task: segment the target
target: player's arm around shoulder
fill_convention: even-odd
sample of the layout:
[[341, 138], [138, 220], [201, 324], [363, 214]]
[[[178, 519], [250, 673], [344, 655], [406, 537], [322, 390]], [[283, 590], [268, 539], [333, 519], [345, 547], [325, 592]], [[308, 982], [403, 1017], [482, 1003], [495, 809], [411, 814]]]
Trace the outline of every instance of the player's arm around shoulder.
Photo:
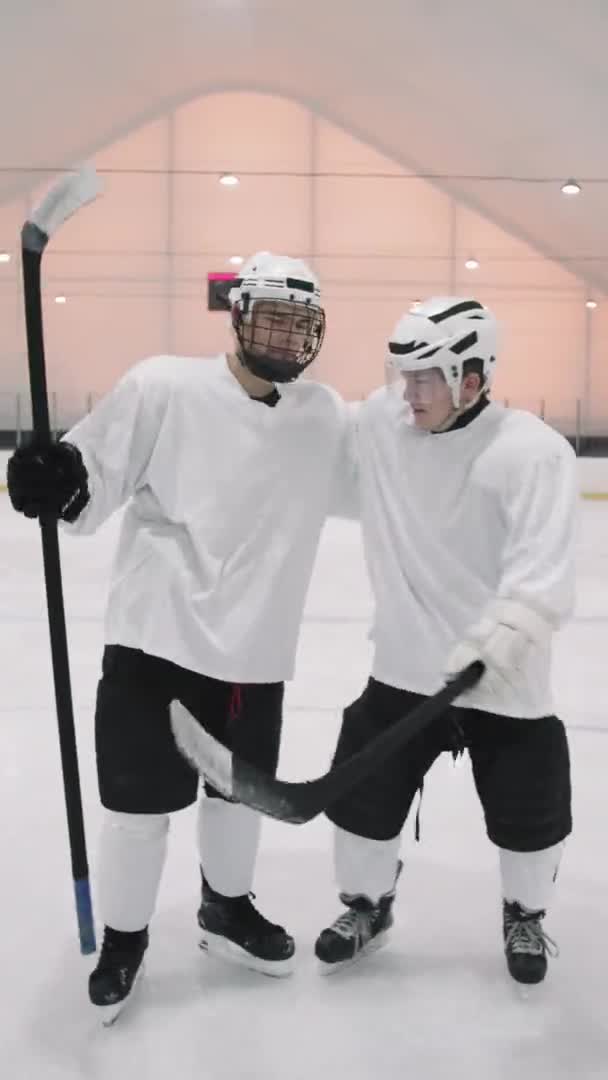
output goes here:
[[574, 563], [579, 501], [576, 456], [566, 439], [537, 418], [531, 418], [532, 422], [522, 425], [507, 449], [501, 483], [502, 504], [507, 524], [507, 534], [503, 557], [503, 573], [500, 591], [503, 596], [523, 600], [544, 614], [556, 628], [571, 614], [574, 603]]
[[356, 446], [356, 436], [360, 402], [346, 402], [336, 391], [329, 387], [322, 387], [327, 393], [326, 402], [331, 411], [328, 418], [332, 428], [331, 481], [329, 492], [328, 512], [330, 516], [355, 519], [359, 517], [358, 478], [358, 462]]

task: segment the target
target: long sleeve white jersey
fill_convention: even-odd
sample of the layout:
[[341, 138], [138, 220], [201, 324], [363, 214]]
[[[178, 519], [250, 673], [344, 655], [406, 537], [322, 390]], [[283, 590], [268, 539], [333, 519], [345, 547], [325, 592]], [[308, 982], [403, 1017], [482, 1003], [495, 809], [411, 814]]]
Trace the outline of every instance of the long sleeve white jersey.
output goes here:
[[110, 588], [105, 627], [105, 642], [136, 648], [220, 680], [258, 683], [287, 680], [293, 675], [299, 626], [320, 533], [327, 512], [333, 479], [346, 428], [345, 407], [336, 392], [310, 380], [283, 386], [275, 408], [251, 399], [230, 372], [225, 354], [213, 358], [153, 357], [133, 367], [91, 413], [64, 437], [79, 447], [89, 475], [90, 501], [68, 532], [90, 533], [126, 502]]
[[[498, 597], [518, 600], [545, 615], [556, 628], [570, 615], [574, 601], [574, 543], [577, 490], [575, 455], [564, 438], [531, 414], [490, 403], [471, 423], [459, 429], [433, 435], [414, 427], [409, 411], [393, 390], [377, 390], [358, 411], [356, 443], [365, 552], [375, 599], [373, 676], [386, 684], [429, 695], [441, 688], [448, 652]], [[550, 644], [545, 648], [533, 646], [513, 688], [506, 688], [500, 700], [484, 691], [483, 680], [456, 704], [513, 716], [534, 717], [551, 713]]]

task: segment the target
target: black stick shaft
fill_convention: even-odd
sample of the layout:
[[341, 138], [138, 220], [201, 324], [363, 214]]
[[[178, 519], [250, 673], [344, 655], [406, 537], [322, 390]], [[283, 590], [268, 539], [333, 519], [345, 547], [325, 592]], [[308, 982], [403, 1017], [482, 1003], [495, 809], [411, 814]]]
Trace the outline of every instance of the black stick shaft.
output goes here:
[[483, 673], [484, 665], [476, 660], [434, 695], [424, 700], [396, 723], [376, 737], [362, 749], [323, 776], [312, 781], [288, 782], [269, 777], [258, 769], [232, 753], [232, 795], [239, 801], [269, 816], [296, 824], [305, 823], [320, 813], [382, 764], [394, 752], [403, 748], [410, 740], [438, 717], [463, 692], [475, 685]]
[[[96, 951], [88, 876], [88, 866], [73, 710], [57, 523], [54, 519], [40, 521], [48, 617], [63, 781], [81, 951], [87, 953]], [[22, 232], [22, 260], [30, 387], [34, 431], [38, 442], [43, 444], [51, 441], [44, 347], [41, 290], [41, 259], [48, 238], [37, 226], [27, 223]]]

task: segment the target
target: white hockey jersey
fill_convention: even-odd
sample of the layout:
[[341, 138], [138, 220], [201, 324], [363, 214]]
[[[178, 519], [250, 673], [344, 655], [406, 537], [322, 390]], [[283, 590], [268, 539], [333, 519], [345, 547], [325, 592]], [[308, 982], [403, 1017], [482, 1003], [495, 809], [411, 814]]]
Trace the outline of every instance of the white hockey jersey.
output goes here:
[[64, 437], [79, 447], [89, 475], [91, 499], [69, 532], [90, 533], [126, 502], [110, 588], [105, 627], [105, 642], [136, 648], [221, 680], [255, 683], [281, 681], [292, 677], [301, 616], [320, 533], [328, 509], [334, 472], [346, 430], [345, 407], [335, 391], [309, 380], [281, 386], [281, 399], [274, 408], [250, 398], [230, 372], [225, 355], [207, 359], [163, 356], [147, 359], [130, 370], [105, 399]]
[[[566, 440], [532, 414], [490, 403], [469, 425], [435, 435], [414, 428], [409, 410], [395, 392], [382, 388], [371, 395], [358, 412], [356, 445], [365, 554], [375, 597], [373, 677], [387, 684], [428, 695], [440, 689], [449, 651], [496, 597], [517, 599], [544, 613], [557, 628], [572, 611], [574, 600], [574, 548], [577, 489], [575, 455]], [[551, 713], [550, 650], [533, 647], [515, 688], [498, 699], [484, 692], [483, 682], [456, 703], [507, 715], [533, 717]]]

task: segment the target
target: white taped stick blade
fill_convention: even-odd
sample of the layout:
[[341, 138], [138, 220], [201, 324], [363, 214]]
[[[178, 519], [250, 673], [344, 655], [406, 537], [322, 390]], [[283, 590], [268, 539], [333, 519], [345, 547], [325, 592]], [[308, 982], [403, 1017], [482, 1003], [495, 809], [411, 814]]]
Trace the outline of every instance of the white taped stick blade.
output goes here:
[[170, 719], [172, 731], [179, 750], [201, 775], [215, 786], [221, 793], [229, 798], [233, 797], [232, 755], [230, 751], [206, 731], [180, 702], [174, 700], [170, 706]]
[[101, 192], [102, 186], [98, 176], [93, 167], [86, 166], [78, 171], [62, 177], [50, 190], [30, 216], [29, 221], [49, 237], [71, 216], [81, 208], [94, 200]]

